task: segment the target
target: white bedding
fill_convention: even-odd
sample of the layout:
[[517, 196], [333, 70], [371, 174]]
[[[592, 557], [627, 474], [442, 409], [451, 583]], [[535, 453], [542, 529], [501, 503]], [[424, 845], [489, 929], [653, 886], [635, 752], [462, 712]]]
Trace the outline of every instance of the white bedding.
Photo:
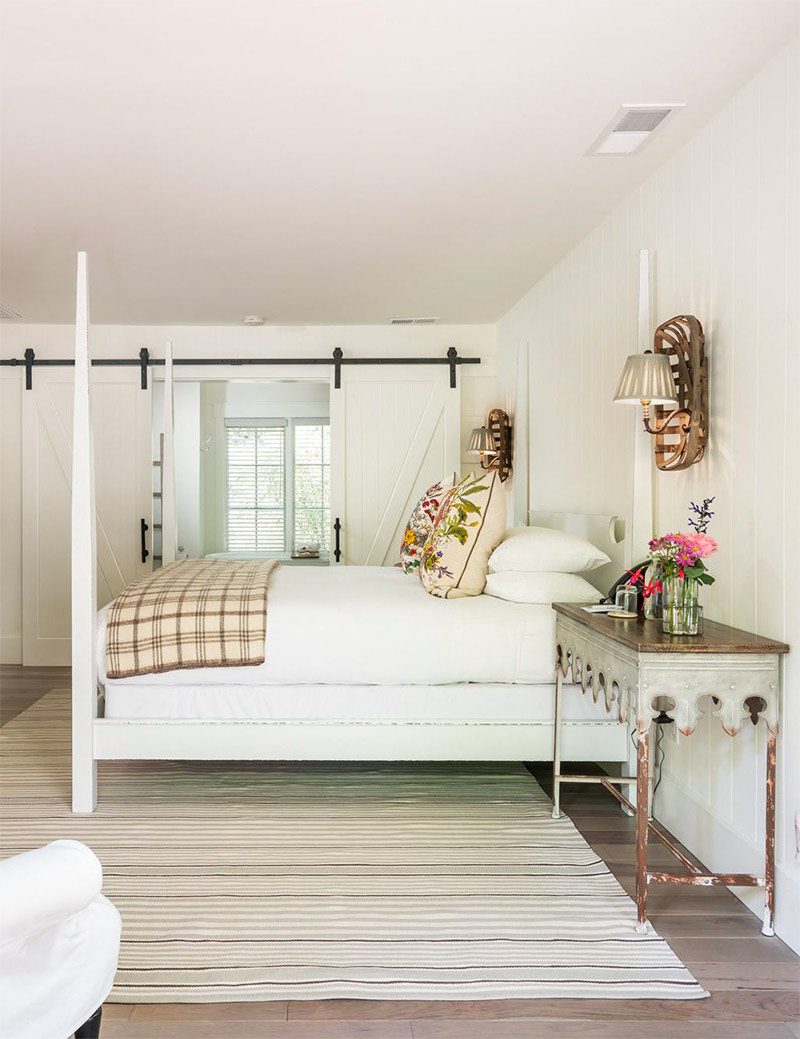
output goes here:
[[368, 567], [279, 567], [270, 579], [265, 663], [252, 667], [190, 669], [114, 680], [106, 679], [105, 643], [106, 609], [98, 614], [98, 675], [106, 690], [131, 686], [212, 686], [219, 690], [239, 686], [434, 685], [457, 683], [506, 684], [553, 684], [555, 615], [549, 605], [518, 604], [485, 595], [448, 601], [427, 594], [417, 579], [396, 568]]

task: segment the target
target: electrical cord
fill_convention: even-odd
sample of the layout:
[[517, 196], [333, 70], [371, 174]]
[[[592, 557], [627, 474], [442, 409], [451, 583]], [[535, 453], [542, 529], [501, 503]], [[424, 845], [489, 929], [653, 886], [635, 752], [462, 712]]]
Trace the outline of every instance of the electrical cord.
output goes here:
[[[661, 718], [656, 718], [656, 725], [657, 731], [655, 744], [654, 763], [654, 772], [655, 782], [653, 786], [651, 809], [655, 801], [655, 795], [661, 782], [663, 774], [663, 765], [666, 753], [663, 744], [665, 722], [662, 722]], [[638, 740], [636, 730], [632, 729], [630, 735], [631, 741], [634, 748], [638, 750]], [[667, 718], [667, 722], [671, 722], [671, 719]]]

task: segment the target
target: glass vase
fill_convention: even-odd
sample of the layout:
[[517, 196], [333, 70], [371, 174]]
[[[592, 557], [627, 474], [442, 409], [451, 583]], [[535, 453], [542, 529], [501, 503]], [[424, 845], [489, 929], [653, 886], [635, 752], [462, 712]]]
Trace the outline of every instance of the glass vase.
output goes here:
[[[662, 614], [662, 592], [656, 592], [644, 598], [644, 613], [645, 619], [654, 620], [661, 620]], [[658, 564], [653, 561], [647, 568], [644, 575], [644, 587], [652, 586], [656, 582], [662, 581], [662, 577], [660, 568]]]
[[699, 635], [702, 630], [702, 611], [698, 603], [699, 583], [695, 578], [681, 578], [676, 576], [663, 578], [662, 607], [662, 630], [669, 635]]

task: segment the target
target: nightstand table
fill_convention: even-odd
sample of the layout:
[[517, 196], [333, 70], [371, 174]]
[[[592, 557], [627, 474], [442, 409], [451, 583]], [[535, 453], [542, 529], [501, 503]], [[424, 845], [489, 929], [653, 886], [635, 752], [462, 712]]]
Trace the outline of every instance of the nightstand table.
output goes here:
[[[659, 622], [642, 619], [618, 620], [587, 612], [580, 605], [556, 603], [556, 677], [553, 774], [553, 818], [560, 818], [560, 785], [566, 782], [599, 783], [636, 816], [636, 878], [637, 930], [646, 930], [648, 884], [656, 882], [699, 885], [756, 886], [765, 888], [765, 911], [762, 934], [774, 935], [774, 852], [776, 761], [781, 676], [780, 657], [790, 649], [786, 644], [706, 620], [703, 636], [672, 636], [662, 633]], [[747, 874], [721, 874], [702, 871], [680, 850], [670, 836], [649, 817], [650, 758], [651, 726], [663, 708], [683, 735], [691, 735], [702, 712], [698, 703], [705, 697], [713, 697], [713, 714], [728, 735], [736, 736], [744, 722], [764, 720], [767, 730], [765, 870], [763, 877]], [[637, 753], [636, 776], [573, 776], [561, 773], [560, 744], [562, 685], [567, 676], [597, 700], [603, 697], [607, 711], [618, 707], [620, 723], [635, 726]], [[647, 870], [648, 835], [658, 838], [687, 870], [686, 874]], [[633, 783], [636, 787], [635, 807], [617, 787]]]

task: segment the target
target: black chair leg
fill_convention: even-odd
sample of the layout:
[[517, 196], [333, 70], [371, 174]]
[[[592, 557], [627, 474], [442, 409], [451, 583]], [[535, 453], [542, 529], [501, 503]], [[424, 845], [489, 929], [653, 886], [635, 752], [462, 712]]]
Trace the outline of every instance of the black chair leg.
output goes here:
[[99, 1039], [100, 1033], [102, 1010], [102, 1005], [95, 1012], [88, 1020], [74, 1032], [75, 1039]]

